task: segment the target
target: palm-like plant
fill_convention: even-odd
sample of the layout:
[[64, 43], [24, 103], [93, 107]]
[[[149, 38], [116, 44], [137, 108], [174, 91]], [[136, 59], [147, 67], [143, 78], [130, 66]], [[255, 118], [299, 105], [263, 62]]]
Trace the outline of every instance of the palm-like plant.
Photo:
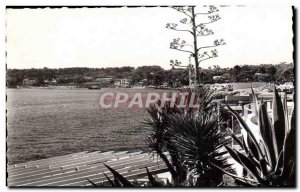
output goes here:
[[[222, 172], [211, 165], [209, 161], [213, 162], [227, 171], [233, 172], [225, 158], [221, 157], [227, 152], [220, 152], [221, 146], [228, 144], [224, 134], [218, 131], [221, 126], [223, 126], [224, 119], [218, 117], [218, 111], [217, 106], [213, 103], [213, 99], [219, 95], [216, 94], [208, 88], [201, 87], [195, 90], [186, 90], [189, 94], [186, 98], [185, 103], [190, 103], [192, 92], [197, 98], [195, 102], [198, 104], [199, 108], [177, 108], [180, 99], [178, 97], [174, 107], [170, 107], [170, 103], [167, 102], [163, 107], [159, 108], [155, 105], [151, 106], [148, 110], [150, 118], [146, 123], [152, 130], [151, 135], [147, 138], [147, 142], [152, 154], [157, 155], [165, 162], [172, 176], [174, 186], [180, 186], [187, 185], [187, 176], [191, 175], [196, 178], [198, 178], [194, 184], [198, 186], [215, 186], [221, 183], [222, 179]], [[169, 152], [169, 160], [165, 152]]]
[[226, 146], [229, 153], [233, 159], [244, 167], [248, 174], [247, 178], [241, 178], [228, 172], [217, 165], [214, 166], [235, 179], [237, 183], [248, 186], [295, 186], [295, 123], [294, 110], [289, 120], [286, 101], [286, 97], [283, 104], [278, 93], [275, 88], [274, 92], [273, 105], [273, 112], [272, 122], [269, 116], [264, 103], [258, 105], [257, 99], [254, 93], [253, 101], [256, 103], [255, 111], [258, 122], [261, 138], [256, 138], [252, 131], [241, 117], [233, 110], [228, 105], [227, 107], [232, 114], [237, 118], [241, 125], [247, 131], [247, 138], [241, 141], [234, 137], [244, 150], [244, 153]]
[[[222, 151], [221, 148], [229, 143], [229, 140], [225, 138], [227, 134], [219, 131], [220, 126], [219, 123], [224, 121], [219, 118], [217, 114], [211, 115], [203, 114], [196, 118], [190, 114], [182, 115], [175, 114], [170, 117], [172, 124], [169, 125], [168, 130], [172, 136], [171, 141], [176, 149], [175, 153], [179, 151], [183, 163], [182, 165], [189, 175], [195, 177], [195, 181], [193, 185], [198, 186], [217, 186], [223, 181], [223, 173], [219, 170], [212, 166], [210, 162], [212, 162], [223, 169], [232, 173], [233, 171], [227, 160], [224, 156], [228, 151]], [[173, 151], [169, 151], [172, 155]]]
[[[224, 171], [231, 174], [235, 173], [225, 156], [228, 152], [220, 149], [229, 142], [226, 138], [226, 133], [221, 133], [220, 129], [224, 128], [226, 117], [218, 114], [223, 113], [213, 101], [216, 98], [223, 98], [225, 94], [218, 94], [204, 87], [199, 87], [198, 89], [192, 90], [182, 90], [189, 93], [185, 99], [184, 104], [190, 104], [193, 92], [196, 99], [193, 104], [198, 104], [197, 108], [188, 107], [184, 108], [177, 107], [181, 98], [176, 98], [174, 107], [170, 107], [170, 102], [166, 102], [164, 106], [160, 107], [161, 101], [156, 102], [159, 104], [150, 106], [148, 110], [150, 117], [145, 123], [152, 129], [152, 132], [146, 140], [151, 153], [160, 157], [165, 163], [172, 176], [172, 182], [167, 181], [166, 183], [156, 181], [149, 171], [146, 169], [149, 181], [149, 186], [155, 187], [176, 186], [217, 186], [221, 184], [223, 179]], [[130, 182], [116, 171], [108, 166], [104, 165], [110, 170], [114, 177], [112, 181], [108, 176], [107, 179], [111, 186], [120, 187], [129, 187], [140, 186]], [[99, 186], [91, 181], [90, 181], [93, 186]]]
[[[174, 107], [175, 108], [169, 108], [167, 103], [165, 107], [160, 110], [154, 105], [150, 106], [148, 112], [151, 118], [145, 123], [152, 128], [152, 132], [148, 138], [146, 138], [146, 141], [151, 153], [160, 157], [164, 161], [170, 172], [172, 176], [173, 182], [176, 185], [182, 185], [186, 179], [187, 173], [185, 169], [182, 166], [183, 161], [179, 153], [174, 145], [171, 141], [172, 135], [168, 130], [168, 126], [171, 122], [169, 116], [172, 114], [183, 114], [183, 111], [178, 108]], [[171, 159], [168, 159], [166, 152], [170, 151], [173, 153], [169, 153]]]
[[[163, 159], [174, 173], [177, 180], [170, 183], [167, 179], [166, 183], [157, 181], [152, 175], [146, 167], [149, 183], [147, 186], [152, 187], [186, 186], [218, 186], [223, 181], [223, 172], [218, 169], [221, 168], [234, 175], [234, 172], [231, 168], [231, 164], [228, 164], [227, 159], [222, 156], [228, 152], [219, 150], [224, 146], [228, 144], [228, 140], [224, 139], [227, 134], [219, 132], [218, 123], [218, 115], [209, 116], [207, 115], [201, 115], [198, 119], [188, 113], [184, 115], [180, 114], [172, 114], [168, 116], [169, 120], [171, 123], [167, 131], [170, 136], [170, 143], [172, 143], [172, 147], [168, 146], [169, 152], [171, 157], [179, 157], [179, 160], [172, 159], [169, 161], [167, 157]], [[105, 174], [109, 184], [114, 187], [139, 187], [140, 185], [131, 183], [110, 166], [104, 165], [110, 170], [115, 179], [111, 179]], [[93, 186], [99, 186], [91, 181], [90, 181]], [[218, 166], [218, 168], [213, 167], [211, 163]], [[187, 177], [188, 174], [191, 177]]]

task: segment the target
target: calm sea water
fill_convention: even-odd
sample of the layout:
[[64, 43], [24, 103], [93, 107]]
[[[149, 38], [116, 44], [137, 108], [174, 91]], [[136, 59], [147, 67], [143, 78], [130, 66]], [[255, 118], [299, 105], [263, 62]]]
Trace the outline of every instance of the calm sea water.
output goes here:
[[[19, 163], [44, 158], [83, 151], [93, 151], [98, 150], [102, 151], [113, 150], [146, 150], [145, 137], [149, 134], [149, 130], [142, 122], [149, 117], [146, 111], [142, 109], [134, 110], [133, 109], [121, 108], [113, 110], [99, 110], [98, 105], [99, 96], [106, 91], [117, 91], [108, 89], [95, 90], [81, 89], [7, 89], [7, 156], [9, 164]], [[146, 93], [154, 90], [139, 89], [141, 90], [125, 89], [125, 91], [132, 95], [138, 91]], [[237, 88], [248, 88], [252, 84], [247, 84], [233, 85]]]
[[[82, 151], [90, 151], [99, 150], [103, 151], [112, 150], [130, 150], [145, 149], [144, 137], [148, 135], [148, 130], [142, 122], [148, 117], [147, 112], [143, 110], [136, 110], [123, 108], [112, 110], [99, 111], [98, 106], [99, 95], [107, 89], [96, 90], [80, 89], [71, 89], [67, 90], [57, 89], [7, 89], [7, 156], [9, 164], [22, 162]], [[136, 90], [126, 89], [127, 92], [135, 93]]]

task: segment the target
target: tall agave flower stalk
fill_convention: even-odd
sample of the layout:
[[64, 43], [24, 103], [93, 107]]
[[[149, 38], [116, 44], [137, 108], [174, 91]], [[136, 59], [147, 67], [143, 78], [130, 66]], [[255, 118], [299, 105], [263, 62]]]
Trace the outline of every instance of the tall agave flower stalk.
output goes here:
[[[253, 102], [256, 104], [255, 111], [261, 138], [256, 138], [250, 128], [240, 115], [227, 105], [227, 107], [230, 112], [239, 122], [241, 126], [247, 133], [247, 139], [242, 138], [242, 142], [235, 137], [232, 138], [242, 147], [243, 151], [240, 152], [230, 147], [225, 146], [231, 157], [247, 171], [247, 175], [244, 179], [238, 176], [227, 172], [219, 167], [223, 172], [233, 177], [238, 184], [249, 186], [295, 186], [295, 122], [294, 109], [289, 118], [286, 100], [286, 94], [282, 104], [281, 98], [275, 88], [274, 92], [272, 112], [272, 118], [269, 117], [265, 103], [258, 104], [257, 95], [256, 97], [253, 91]], [[213, 166], [217, 167], [219, 166], [215, 165]]]

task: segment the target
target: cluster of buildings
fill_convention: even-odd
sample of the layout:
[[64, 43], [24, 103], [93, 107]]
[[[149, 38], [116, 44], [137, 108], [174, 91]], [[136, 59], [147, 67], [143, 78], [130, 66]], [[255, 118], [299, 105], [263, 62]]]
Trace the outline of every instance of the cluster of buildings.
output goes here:
[[[262, 81], [268, 78], [270, 78], [270, 75], [266, 73], [255, 73], [253, 77], [258, 81]], [[223, 75], [219, 75], [221, 76], [213, 76], [213, 80], [216, 82], [230, 82], [230, 79], [227, 77]]]
[[92, 81], [83, 83], [82, 86], [87, 88], [92, 87], [98, 86], [99, 87], [121, 87], [125, 88], [130, 87], [130, 84], [129, 79], [123, 78], [125, 79], [118, 79], [110, 77], [106, 77], [108, 78], [98, 78]]
[[[128, 78], [116, 78], [108, 77], [106, 78], [97, 78], [93, 80], [91, 79], [89, 79], [90, 81], [84, 83], [83, 82], [81, 86], [87, 88], [95, 86], [100, 87], [121, 87], [126, 88], [131, 86]], [[24, 78], [22, 84], [24, 86], [34, 86], [37, 82], [36, 80], [32, 79]], [[56, 85], [58, 84], [58, 80], [56, 79], [53, 79], [49, 80], [45, 80], [43, 81], [44, 85]], [[72, 82], [68, 84], [70, 84], [74, 85], [76, 83]]]
[[36, 80], [26, 78], [24, 79], [23, 80], [22, 85], [25, 86], [33, 86], [36, 82]]
[[[22, 85], [25, 86], [33, 86], [38, 83], [37, 82], [35, 79], [33, 79], [25, 78], [24, 80], [23, 78]], [[43, 84], [50, 85], [55, 85], [57, 84], [57, 80], [55, 79], [51, 79], [53, 80], [46, 80], [42, 81], [45, 83]]]
[[130, 83], [128, 79], [115, 79], [114, 84], [115, 87], [126, 87], [124, 88], [130, 87]]

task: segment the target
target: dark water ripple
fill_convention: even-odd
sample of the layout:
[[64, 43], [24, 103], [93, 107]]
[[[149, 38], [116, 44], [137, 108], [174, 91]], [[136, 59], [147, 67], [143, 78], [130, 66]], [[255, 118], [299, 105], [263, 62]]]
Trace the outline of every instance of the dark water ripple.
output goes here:
[[143, 110], [135, 111], [131, 109], [123, 109], [99, 111], [97, 102], [100, 95], [104, 90], [92, 90], [76, 89], [72, 90], [24, 89], [7, 89], [8, 98], [7, 105], [7, 156], [9, 164], [25, 162], [31, 160], [67, 154], [82, 151], [90, 151], [99, 150], [103, 151], [112, 150], [130, 150], [145, 149], [145, 144], [144, 139], [148, 131], [142, 122], [147, 117], [147, 113]]
[[[142, 122], [148, 117], [146, 110], [137, 110], [124, 108], [112, 110], [98, 110], [98, 100], [101, 94], [106, 91], [118, 91], [127, 92], [132, 96], [138, 91], [143, 93], [147, 93], [151, 90], [142, 89], [138, 90], [130, 89], [115, 89], [111, 90], [107, 89], [96, 90], [78, 89], [7, 89], [7, 156], [9, 164], [25, 162], [31, 160], [73, 153], [83, 151], [91, 151], [98, 150], [102, 151], [113, 150], [131, 150], [146, 149], [144, 138], [148, 135], [149, 131]], [[234, 89], [243, 88], [249, 88], [251, 83], [234, 84]], [[262, 85], [265, 83], [255, 83], [254, 87]]]

